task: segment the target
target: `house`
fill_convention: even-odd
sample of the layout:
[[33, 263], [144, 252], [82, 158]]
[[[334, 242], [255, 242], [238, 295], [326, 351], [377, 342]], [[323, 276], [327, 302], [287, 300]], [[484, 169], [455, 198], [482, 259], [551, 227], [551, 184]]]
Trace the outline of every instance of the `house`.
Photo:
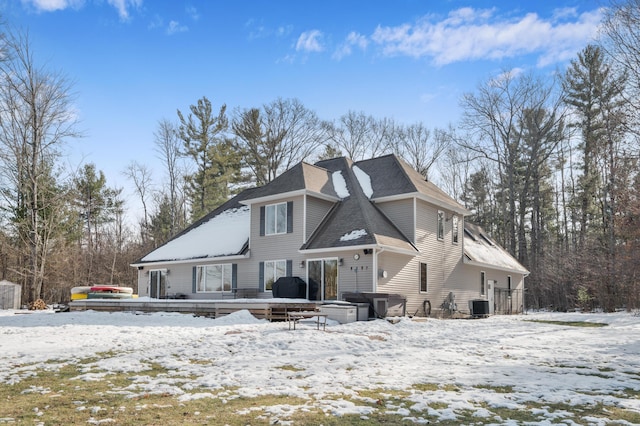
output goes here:
[[406, 298], [406, 314], [424, 315], [441, 310], [469, 312], [475, 300], [483, 300], [490, 313], [514, 313], [523, 310], [524, 279], [528, 272], [480, 228], [464, 221], [469, 211], [394, 155], [388, 155], [358, 162], [342, 158], [321, 161], [313, 165], [301, 162], [262, 187], [245, 190], [133, 264], [138, 270], [139, 295], [159, 298], [180, 296], [195, 299], [218, 299], [232, 297], [236, 292], [253, 291], [258, 298], [271, 298], [274, 281], [281, 277], [299, 277], [310, 284], [307, 295], [310, 300], [333, 301], [355, 294], [395, 294]]

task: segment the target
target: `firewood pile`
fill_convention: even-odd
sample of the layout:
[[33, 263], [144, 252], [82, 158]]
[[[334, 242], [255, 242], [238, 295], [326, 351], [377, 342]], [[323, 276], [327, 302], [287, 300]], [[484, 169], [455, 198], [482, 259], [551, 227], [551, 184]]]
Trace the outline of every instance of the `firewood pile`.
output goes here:
[[38, 299], [34, 301], [29, 303], [29, 309], [32, 310], [43, 310], [47, 309], [47, 306], [43, 299]]

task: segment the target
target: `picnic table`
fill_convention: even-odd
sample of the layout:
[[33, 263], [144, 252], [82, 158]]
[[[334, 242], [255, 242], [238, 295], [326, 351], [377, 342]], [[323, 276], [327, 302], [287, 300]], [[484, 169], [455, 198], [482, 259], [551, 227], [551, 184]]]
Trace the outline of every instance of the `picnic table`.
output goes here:
[[294, 331], [296, 328], [296, 324], [301, 320], [306, 319], [310, 319], [315, 318], [316, 325], [318, 330], [320, 329], [320, 325], [322, 324], [324, 332], [326, 330], [326, 326], [327, 318], [328, 314], [316, 311], [292, 311], [287, 313], [287, 318], [290, 331], [293, 326]]

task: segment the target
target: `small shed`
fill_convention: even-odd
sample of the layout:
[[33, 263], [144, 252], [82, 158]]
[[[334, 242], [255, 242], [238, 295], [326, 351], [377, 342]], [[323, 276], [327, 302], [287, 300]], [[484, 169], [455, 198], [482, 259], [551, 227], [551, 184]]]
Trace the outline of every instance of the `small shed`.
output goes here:
[[21, 304], [21, 286], [10, 282], [5, 280], [0, 281], [0, 309], [19, 309]]

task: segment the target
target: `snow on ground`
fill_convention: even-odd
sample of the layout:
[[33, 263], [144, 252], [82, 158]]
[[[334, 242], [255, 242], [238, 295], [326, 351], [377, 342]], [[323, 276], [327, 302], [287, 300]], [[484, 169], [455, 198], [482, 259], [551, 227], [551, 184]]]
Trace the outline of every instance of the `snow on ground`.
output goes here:
[[[365, 416], [375, 409], [368, 405], [358, 405], [354, 391], [362, 389], [408, 389], [419, 383], [453, 384], [459, 391], [412, 392], [405, 407], [381, 407], [389, 411], [408, 413], [408, 408], [424, 409], [443, 419], [455, 417], [455, 410], [469, 408], [476, 410], [479, 417], [489, 415], [477, 405], [484, 401], [488, 407], [507, 407], [517, 409], [529, 401], [572, 404], [593, 404], [601, 402], [640, 412], [640, 399], [627, 398], [620, 392], [625, 389], [640, 390], [640, 317], [627, 313], [605, 314], [578, 314], [539, 313], [516, 316], [498, 316], [477, 320], [414, 320], [402, 317], [396, 324], [383, 320], [340, 324], [330, 321], [326, 332], [315, 330], [315, 324], [303, 324], [296, 330], [289, 330], [286, 323], [260, 321], [244, 310], [216, 320], [175, 313], [136, 314], [132, 313], [71, 312], [67, 313], [0, 311], [0, 382], [17, 383], [38, 368], [50, 368], [57, 363], [73, 362], [99, 354], [104, 358], [98, 363], [84, 365], [83, 380], [98, 380], [112, 372], [139, 372], [138, 379], [126, 389], [133, 396], [156, 392], [173, 394], [180, 400], [212, 397], [206, 390], [234, 389], [235, 395], [251, 397], [268, 394], [282, 394], [301, 397], [330, 414], [356, 413]], [[587, 328], [537, 323], [529, 320], [589, 321], [608, 323], [607, 327]], [[168, 376], [154, 378], [144, 374], [152, 362], [171, 370]], [[502, 393], [475, 387], [479, 385], [512, 387], [512, 393]], [[448, 407], [437, 411], [428, 406], [436, 400]], [[269, 407], [285, 412], [295, 407]], [[557, 413], [546, 413], [551, 423]], [[341, 394], [352, 397], [343, 400], [335, 397]]]

